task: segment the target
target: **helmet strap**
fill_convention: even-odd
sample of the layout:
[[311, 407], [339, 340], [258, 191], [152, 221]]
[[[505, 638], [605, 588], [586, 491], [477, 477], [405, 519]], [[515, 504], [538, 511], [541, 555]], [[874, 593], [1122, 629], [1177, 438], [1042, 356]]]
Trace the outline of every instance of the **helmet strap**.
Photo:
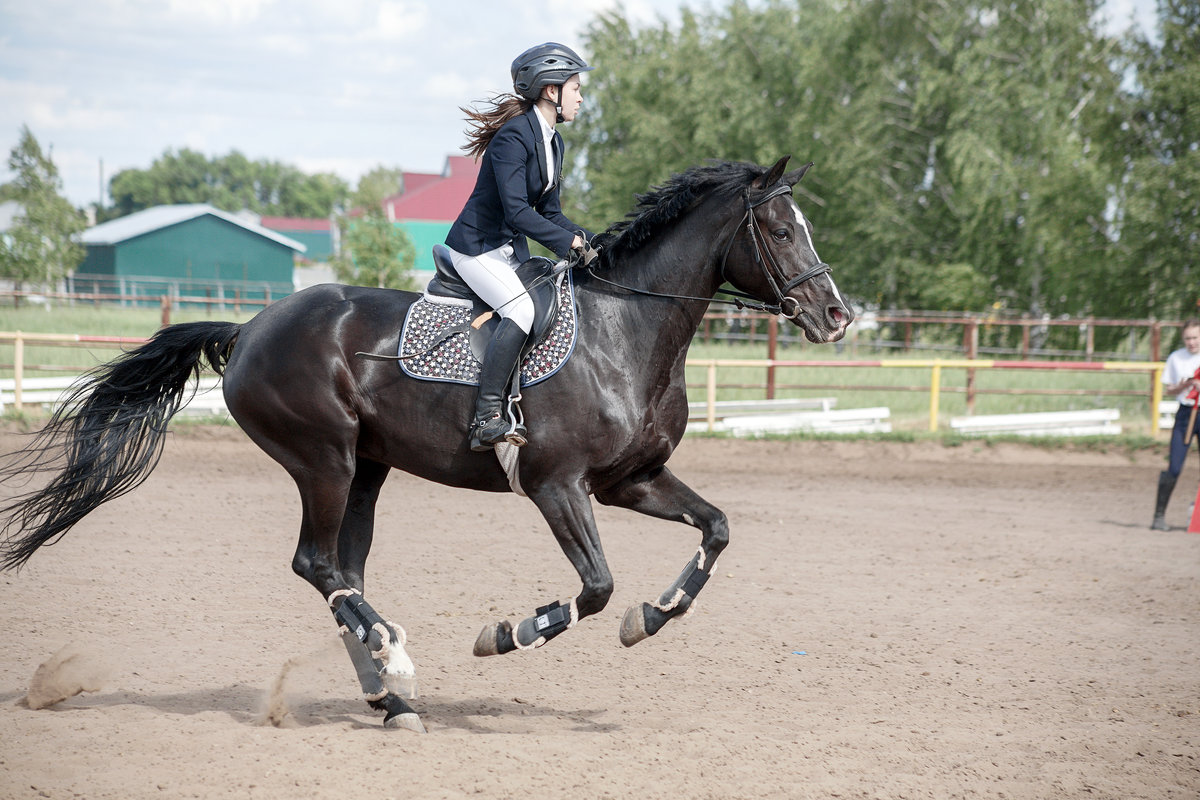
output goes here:
[[556, 124], [565, 122], [562, 111], [563, 111], [562, 101], [564, 84], [556, 85], [557, 91], [557, 99], [553, 101], [555, 106], [556, 116]]

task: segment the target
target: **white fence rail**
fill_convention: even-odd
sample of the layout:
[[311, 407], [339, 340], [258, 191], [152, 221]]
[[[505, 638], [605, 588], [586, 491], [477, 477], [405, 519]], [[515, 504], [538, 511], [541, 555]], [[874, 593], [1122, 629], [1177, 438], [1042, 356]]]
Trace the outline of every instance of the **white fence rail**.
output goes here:
[[[804, 412], [741, 414], [728, 413], [720, 420], [690, 422], [687, 428], [688, 432], [727, 432], [736, 436], [751, 437], [798, 432], [841, 434], [883, 432], [891, 432], [890, 409], [886, 407], [852, 409], [828, 409]], [[776, 402], [785, 403], [789, 401], [760, 401], [764, 403]]]
[[1174, 426], [1175, 418], [1180, 403], [1176, 400], [1164, 400], [1159, 403], [1158, 408], [1159, 413], [1158, 420], [1158, 426], [1159, 430], [1172, 430]]
[[1116, 422], [1120, 417], [1120, 409], [1096, 409], [1092, 410], [956, 417], [951, 419], [951, 429], [964, 435], [987, 435], [1004, 434], [1026, 436], [1080, 436], [1121, 434], [1122, 427]]
[[[23, 407], [33, 405], [52, 408], [63, 401], [71, 388], [82, 376], [63, 376], [44, 378], [24, 378], [18, 387], [15, 379], [0, 379], [0, 414], [11, 406]], [[196, 392], [182, 407], [180, 413], [198, 416], [213, 416], [227, 413], [219, 376], [204, 376], [199, 379]]]
[[837, 405], [837, 398], [832, 397], [800, 398], [761, 400], [715, 401], [710, 404], [706, 402], [689, 402], [689, 420], [706, 420], [710, 415], [715, 419], [722, 419], [728, 416], [751, 414], [777, 413], [810, 410], [830, 411]]

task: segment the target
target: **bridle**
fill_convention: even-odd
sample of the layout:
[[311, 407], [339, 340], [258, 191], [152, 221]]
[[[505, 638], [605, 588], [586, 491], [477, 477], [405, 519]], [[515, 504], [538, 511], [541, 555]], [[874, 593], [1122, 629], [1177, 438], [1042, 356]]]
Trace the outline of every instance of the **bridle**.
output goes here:
[[[788, 319], [794, 319], [804, 312], [798, 300], [786, 294], [808, 280], [831, 271], [830, 265], [822, 262], [785, 282], [781, 289], [782, 271], [767, 244], [753, 210], [777, 197], [792, 193], [792, 187], [785, 183], [780, 183], [753, 201], [748, 186], [743, 194], [744, 215], [735, 226], [722, 251], [720, 274], [722, 285], [729, 282], [726, 274], [727, 260], [740, 227], [744, 224], [748, 237], [752, 244], [755, 263], [759, 267], [776, 297], [776, 304], [763, 303], [751, 295], [737, 290], [719, 289], [719, 293], [729, 295], [735, 299], [706, 298], [655, 292], [628, 286], [603, 278], [592, 268], [587, 269], [592, 278], [638, 294], [674, 299], [687, 299], [722, 304], [780, 315]], [[784, 308], [789, 300], [793, 304], [790, 313], [785, 312]]]
[[[759, 267], [776, 297], [778, 310], [774, 312], [792, 320], [804, 312], [799, 302], [787, 293], [816, 276], [831, 272], [831, 267], [823, 261], [789, 280], [780, 288], [777, 278], [783, 280], [782, 271], [770, 250], [753, 211], [758, 207], [781, 195], [792, 193], [792, 187], [785, 183], [780, 183], [752, 202], [748, 186], [743, 195], [745, 211], [743, 219], [748, 237], [752, 243], [755, 263]], [[722, 255], [720, 274], [723, 283], [727, 283], [726, 268], [728, 256], [736, 237], [736, 231], [730, 236]], [[794, 305], [791, 313], [785, 313], [784, 307], [788, 300]], [[744, 293], [726, 291], [725, 293], [741, 297], [750, 297]]]

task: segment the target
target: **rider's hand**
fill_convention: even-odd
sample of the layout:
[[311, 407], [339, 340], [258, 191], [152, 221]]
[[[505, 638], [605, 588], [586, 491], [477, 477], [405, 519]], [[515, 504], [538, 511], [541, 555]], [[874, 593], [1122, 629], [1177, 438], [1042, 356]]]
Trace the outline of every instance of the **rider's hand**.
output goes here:
[[571, 256], [569, 260], [572, 267], [580, 267], [587, 268], [591, 267], [599, 255], [597, 250], [592, 247], [582, 236], [577, 234], [573, 242]]

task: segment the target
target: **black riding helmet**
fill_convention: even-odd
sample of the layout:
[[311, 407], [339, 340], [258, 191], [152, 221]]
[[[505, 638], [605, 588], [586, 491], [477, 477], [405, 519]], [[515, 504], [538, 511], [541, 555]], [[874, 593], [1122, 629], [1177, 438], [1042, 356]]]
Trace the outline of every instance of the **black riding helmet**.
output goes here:
[[[562, 86], [572, 75], [593, 70], [581, 57], [571, 49], [559, 43], [547, 42], [528, 49], [517, 57], [511, 64], [511, 74], [515, 91], [524, 98], [536, 102], [540, 97], [542, 89], [547, 86]], [[561, 117], [561, 105], [558, 110]], [[559, 97], [561, 103], [561, 87]]]

